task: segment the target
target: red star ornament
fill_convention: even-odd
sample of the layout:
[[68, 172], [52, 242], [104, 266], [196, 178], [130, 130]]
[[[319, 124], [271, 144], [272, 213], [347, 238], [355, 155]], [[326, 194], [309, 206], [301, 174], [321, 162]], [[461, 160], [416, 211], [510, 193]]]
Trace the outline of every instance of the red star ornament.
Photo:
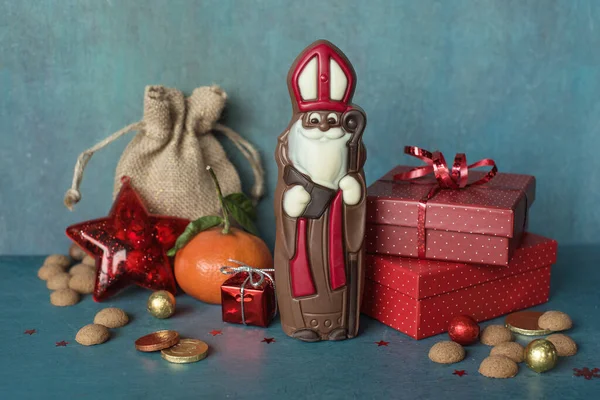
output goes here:
[[222, 331], [220, 330], [213, 330], [209, 332], [212, 336], [221, 335], [222, 335]]
[[273, 338], [265, 338], [260, 342], [264, 342], [268, 344], [275, 342], [277, 341]]
[[454, 370], [453, 374], [458, 376], [461, 377], [468, 374], [466, 372], [465, 370]]
[[24, 333], [25, 334], [32, 335], [36, 333], [36, 329], [27, 329], [29, 330], [25, 330]]
[[64, 341], [57, 342], [55, 343], [55, 347], [65, 347], [70, 343], [68, 342], [67, 342], [63, 340]]
[[373, 342], [378, 345], [378, 347], [384, 346], [388, 346], [389, 342], [381, 340], [378, 342]]
[[95, 301], [100, 302], [115, 294], [129, 285], [134, 284], [152, 290], [166, 290], [176, 295], [176, 286], [171, 264], [166, 254], [189, 223], [188, 219], [150, 214], [138, 194], [131, 185], [129, 177], [122, 177], [122, 186], [107, 217], [83, 222], [67, 227], [66, 234], [83, 249], [96, 259], [97, 273], [93, 295]]

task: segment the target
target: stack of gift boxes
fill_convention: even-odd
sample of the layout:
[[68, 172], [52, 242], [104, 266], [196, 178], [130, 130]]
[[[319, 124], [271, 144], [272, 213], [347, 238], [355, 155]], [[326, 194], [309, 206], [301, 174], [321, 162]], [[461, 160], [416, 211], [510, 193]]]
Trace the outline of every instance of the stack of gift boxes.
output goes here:
[[432, 174], [414, 179], [397, 179], [411, 175], [412, 167], [398, 166], [368, 187], [367, 211], [366, 262], [366, 278], [362, 312], [416, 339], [426, 338], [446, 331], [449, 320], [456, 315], [467, 314], [481, 321], [546, 302], [549, 296], [551, 266], [556, 260], [557, 242], [526, 231], [529, 211], [535, 200], [535, 180], [533, 176], [504, 173], [491, 174], [487, 176], [490, 180], [482, 184], [469, 183], [486, 181], [486, 172], [468, 171], [468, 184], [461, 188], [438, 189], [443, 185]]

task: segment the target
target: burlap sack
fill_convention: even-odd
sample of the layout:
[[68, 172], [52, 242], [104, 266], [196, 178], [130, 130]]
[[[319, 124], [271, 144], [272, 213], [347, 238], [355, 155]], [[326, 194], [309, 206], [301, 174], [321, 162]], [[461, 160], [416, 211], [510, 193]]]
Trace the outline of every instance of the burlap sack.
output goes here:
[[116, 169], [113, 199], [120, 190], [122, 176], [129, 176], [133, 186], [142, 197], [151, 213], [181, 217], [193, 220], [206, 215], [218, 215], [219, 205], [212, 180], [205, 167], [210, 165], [215, 171], [224, 195], [241, 191], [240, 179], [234, 167], [228, 159], [223, 148], [211, 132], [218, 131], [226, 135], [250, 161], [255, 177], [255, 183], [250, 195], [256, 203], [264, 191], [264, 174], [259, 155], [254, 147], [229, 128], [217, 123], [225, 105], [226, 93], [217, 86], [196, 88], [187, 99], [180, 90], [157, 86], [148, 86], [145, 92], [143, 120], [117, 132], [80, 155], [76, 165], [71, 189], [67, 191], [64, 201], [69, 210], [82, 198], [79, 189], [85, 166], [93, 154], [126, 133], [135, 130], [140, 131], [125, 148]]

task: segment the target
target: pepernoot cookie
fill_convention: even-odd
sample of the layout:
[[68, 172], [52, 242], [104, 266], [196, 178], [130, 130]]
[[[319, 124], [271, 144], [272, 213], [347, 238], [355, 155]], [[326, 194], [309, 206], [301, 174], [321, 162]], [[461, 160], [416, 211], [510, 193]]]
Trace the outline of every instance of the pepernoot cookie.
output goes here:
[[127, 314], [121, 309], [117, 308], [106, 308], [99, 311], [96, 315], [94, 319], [94, 324], [102, 325], [108, 328], [118, 328], [124, 326], [129, 322], [129, 318]]
[[73, 275], [81, 273], [95, 273], [95, 267], [87, 264], [79, 263], [81, 264], [77, 264], [70, 268], [69, 272], [72, 276]]
[[577, 352], [577, 344], [569, 336], [562, 334], [552, 334], [547, 337], [546, 340], [550, 341], [555, 347], [557, 351], [557, 356], [574, 356]]
[[524, 347], [518, 343], [514, 342], [504, 342], [499, 344], [492, 348], [490, 352], [490, 356], [504, 356], [508, 358], [517, 363], [520, 363], [524, 361]]
[[50, 298], [51, 303], [56, 306], [70, 306], [75, 304], [79, 302], [81, 296], [77, 292], [73, 290], [68, 288], [69, 289], [63, 289], [57, 290], [51, 293]]
[[504, 356], [497, 355], [495, 356], [490, 356], [484, 359], [481, 363], [479, 369], [479, 373], [484, 376], [491, 378], [511, 378], [515, 376], [518, 372], [518, 367], [517, 363], [510, 359]]
[[44, 262], [44, 265], [51, 265], [49, 264], [59, 265], [65, 269], [71, 264], [71, 260], [68, 256], [60, 254], [54, 254], [47, 257]]
[[64, 273], [65, 269], [61, 266], [57, 264], [44, 264], [38, 271], [38, 272], [37, 276], [42, 280], [47, 280], [51, 277], [59, 273]]
[[572, 327], [572, 322], [570, 317], [566, 314], [562, 312], [558, 311], [548, 311], [541, 315], [538, 321], [538, 325], [543, 329], [547, 329], [553, 331], [561, 331], [569, 329]]
[[55, 290], [64, 289], [68, 288], [69, 281], [71, 276], [65, 272], [60, 272], [50, 277], [47, 281], [47, 288], [51, 290]]
[[69, 253], [70, 257], [74, 260], [81, 261], [86, 255], [86, 253], [77, 244], [73, 243], [70, 247], [69, 249]]
[[491, 346], [495, 346], [501, 343], [506, 342], [513, 341], [514, 339], [512, 333], [509, 329], [504, 326], [500, 325], [489, 325], [481, 332], [480, 339], [481, 343]]
[[95, 267], [96, 264], [95, 259], [95, 258], [89, 255], [87, 255], [80, 261], [84, 264], [86, 264]]
[[78, 343], [86, 346], [90, 346], [105, 343], [110, 337], [110, 332], [108, 328], [102, 325], [94, 324], [90, 324], [81, 328], [76, 335], [75, 339]]
[[70, 276], [69, 287], [70, 288], [82, 294], [88, 294], [93, 293], [95, 284], [96, 274], [93, 272], [89, 272], [85, 273], [81, 272]]
[[443, 341], [437, 343], [432, 346], [429, 352], [429, 358], [434, 362], [444, 364], [450, 364], [455, 363], [461, 361], [465, 358], [465, 351], [463, 347], [459, 344], [455, 342], [451, 341]]

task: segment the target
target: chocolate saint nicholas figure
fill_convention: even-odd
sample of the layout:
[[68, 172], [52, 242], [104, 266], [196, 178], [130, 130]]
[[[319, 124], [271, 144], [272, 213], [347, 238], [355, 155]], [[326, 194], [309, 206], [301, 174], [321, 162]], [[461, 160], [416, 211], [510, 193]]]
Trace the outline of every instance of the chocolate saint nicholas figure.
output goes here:
[[361, 138], [366, 124], [366, 116], [360, 108], [351, 104], [356, 78], [352, 65], [338, 48], [326, 41], [317, 41], [304, 50], [294, 62], [288, 74], [288, 86], [293, 105], [293, 117], [288, 127], [279, 137], [275, 156], [279, 169], [275, 200], [276, 230], [275, 261], [278, 301], [282, 326], [286, 334], [303, 341], [341, 340], [357, 336], [364, 275], [364, 261], [363, 242], [365, 227], [365, 198], [366, 190], [363, 170], [366, 154]]

